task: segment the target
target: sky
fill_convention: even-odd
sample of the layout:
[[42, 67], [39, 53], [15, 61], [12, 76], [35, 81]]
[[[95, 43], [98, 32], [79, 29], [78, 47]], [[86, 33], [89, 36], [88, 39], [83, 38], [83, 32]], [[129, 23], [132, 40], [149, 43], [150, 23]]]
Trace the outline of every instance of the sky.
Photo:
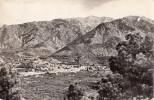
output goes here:
[[25, 23], [25, 22], [40, 21], [51, 21], [52, 19], [59, 18], [64, 18], [81, 17], [94, 16], [103, 17], [103, 16], [115, 18], [115, 19], [120, 18], [127, 16], [133, 15], [138, 16], [144, 16], [154, 20], [154, 0], [0, 0], [0, 24], [8, 24], [6, 25]]

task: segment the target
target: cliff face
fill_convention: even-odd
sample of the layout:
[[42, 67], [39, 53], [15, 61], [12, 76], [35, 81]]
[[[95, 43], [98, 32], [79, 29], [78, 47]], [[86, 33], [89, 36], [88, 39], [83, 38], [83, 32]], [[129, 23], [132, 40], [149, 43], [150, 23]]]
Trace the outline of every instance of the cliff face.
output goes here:
[[116, 45], [121, 41], [126, 39], [125, 38], [126, 34], [138, 32], [140, 32], [143, 37], [148, 33], [152, 34], [154, 37], [154, 26], [153, 21], [144, 17], [133, 16], [129, 16], [124, 18], [115, 20], [110, 22], [103, 23], [99, 25], [91, 31], [87, 33], [80, 38], [75, 39], [75, 40], [68, 45], [62, 49], [58, 51], [52, 55], [50, 55], [56, 57], [60, 60], [63, 61], [63, 56], [67, 56], [68, 59], [75, 59], [73, 60], [67, 60], [70, 61], [75, 61], [77, 55], [79, 58], [79, 60], [81, 64], [87, 61], [88, 61], [89, 64], [92, 61], [97, 61], [98, 63], [98, 57], [102, 57], [107, 56], [116, 55], [117, 53], [115, 49]]

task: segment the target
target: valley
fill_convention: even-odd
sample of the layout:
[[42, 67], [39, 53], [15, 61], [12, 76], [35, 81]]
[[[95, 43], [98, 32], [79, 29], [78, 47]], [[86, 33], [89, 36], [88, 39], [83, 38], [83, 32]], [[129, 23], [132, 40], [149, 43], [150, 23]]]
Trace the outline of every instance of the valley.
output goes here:
[[[25, 100], [64, 100], [64, 92], [68, 92], [70, 84], [78, 84], [78, 86], [84, 90], [84, 94], [80, 100], [96, 100], [97, 95], [102, 98], [98, 100], [118, 100], [119, 98], [115, 96], [127, 97], [127, 95], [131, 95], [132, 97], [139, 96], [137, 93], [133, 96], [132, 95], [129, 91], [134, 92], [136, 88], [143, 89], [147, 89], [147, 94], [143, 92], [141, 95], [145, 95], [151, 98], [151, 91], [152, 86], [150, 81], [153, 70], [152, 68], [154, 56], [154, 21], [145, 17], [135, 16], [129, 16], [122, 18], [118, 19], [114, 19], [107, 17], [103, 17], [89, 16], [84, 18], [76, 17], [78, 18], [59, 19], [55, 19], [51, 21], [30, 22], [21, 24], [11, 25], [3, 25], [0, 29], [0, 68], [4, 67], [12, 71], [16, 72], [17, 77], [21, 81], [17, 85], [22, 95]], [[133, 90], [125, 90], [125, 86], [127, 87], [136, 86], [135, 89]], [[132, 79], [136, 80], [140, 82], [139, 86], [133, 81]], [[112, 96], [117, 99], [111, 99]], [[128, 84], [124, 82], [128, 80]], [[134, 82], [133, 84], [130, 85], [131, 82]], [[112, 93], [110, 94], [104, 94], [106, 93]], [[107, 89], [104, 89], [105, 86]], [[103, 91], [108, 91], [106, 92], [102, 92]], [[1, 85], [0, 90], [1, 92]], [[94, 98], [96, 99], [89, 99]], [[123, 94], [121, 92], [122, 90]]]

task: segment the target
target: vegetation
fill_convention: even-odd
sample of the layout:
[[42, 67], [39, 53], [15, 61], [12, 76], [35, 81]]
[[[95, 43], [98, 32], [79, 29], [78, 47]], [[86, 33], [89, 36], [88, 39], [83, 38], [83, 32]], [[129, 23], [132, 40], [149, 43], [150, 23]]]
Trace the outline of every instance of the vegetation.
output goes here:
[[[82, 91], [81, 93], [85, 92], [84, 93], [84, 97], [87, 93], [88, 92], [93, 92], [93, 91], [97, 92], [97, 90], [92, 90], [90, 86], [95, 82], [99, 81], [100, 77], [94, 77], [90, 76], [92, 75], [96, 72], [80, 71], [81, 72], [73, 73], [58, 73], [54, 78], [53, 75], [46, 74], [35, 76], [36, 75], [28, 76], [18, 76], [21, 77], [21, 84], [20, 82], [19, 87], [21, 87], [22, 96], [27, 100], [60, 100], [64, 100], [64, 95], [68, 93], [68, 89], [70, 85], [71, 84], [76, 82], [77, 84], [78, 82], [77, 89], [78, 89]], [[72, 85], [75, 86], [75, 84]], [[84, 98], [83, 100], [85, 100]], [[67, 97], [66, 98], [67, 100]]]
[[10, 67], [8, 66], [4, 67], [0, 67], [0, 98], [4, 100], [20, 100], [20, 95], [18, 89], [15, 87], [18, 82], [18, 80], [16, 76], [16, 73], [12, 71]]
[[99, 96], [98, 100], [116, 100], [116, 99], [118, 100], [123, 98], [123, 99], [125, 98], [126, 99], [128, 98], [127, 94], [128, 95], [130, 91], [127, 91], [126, 93], [126, 87], [129, 87], [129, 83], [127, 83], [126, 79], [125, 81], [121, 74], [115, 73], [117, 74], [108, 74], [104, 76], [103, 77], [99, 85], [99, 89], [98, 94], [99, 92]]
[[110, 100], [114, 99], [120, 100], [116, 97], [120, 97], [120, 99], [129, 97], [134, 97], [143, 96], [143, 98], [152, 98], [153, 86], [153, 79], [152, 75], [153, 75], [152, 63], [153, 51], [152, 52], [153, 46], [153, 40], [152, 36], [148, 35], [143, 39], [143, 37], [138, 33], [134, 33], [136, 34], [128, 34], [126, 37], [126, 41], [123, 41], [118, 44], [116, 48], [117, 52], [118, 50], [118, 55], [113, 57], [114, 56], [110, 57], [109, 62], [109, 64], [110, 70], [114, 73], [107, 76], [108, 77], [103, 77], [102, 80], [99, 85], [99, 94], [101, 99], [100, 100], [108, 99]]
[[64, 96], [64, 100], [80, 100], [84, 94], [84, 91], [80, 88], [77, 86], [77, 83], [74, 85], [71, 84], [66, 92], [65, 92]]

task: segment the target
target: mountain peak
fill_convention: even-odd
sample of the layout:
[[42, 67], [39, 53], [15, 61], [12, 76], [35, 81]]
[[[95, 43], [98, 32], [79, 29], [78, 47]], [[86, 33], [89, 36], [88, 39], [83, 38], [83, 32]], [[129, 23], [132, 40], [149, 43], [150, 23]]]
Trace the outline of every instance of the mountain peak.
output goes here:
[[147, 21], [151, 23], [154, 23], [154, 21], [144, 16], [126, 16], [128, 17], [124, 17], [121, 19], [128, 20], [139, 21], [143, 20]]
[[[77, 56], [78, 57], [81, 64], [83, 63], [82, 61], [87, 62], [85, 61], [89, 61], [88, 63], [91, 61], [99, 61], [99, 57], [109, 56], [113, 56], [117, 54], [116, 50], [115, 49], [117, 44], [121, 41], [125, 40], [125, 36], [128, 34], [138, 32], [140, 32], [142, 36], [145, 36], [147, 33], [152, 34], [153, 34], [154, 30], [154, 23], [153, 25], [150, 19], [149, 21], [146, 17], [134, 16], [130, 16], [126, 17], [118, 19], [108, 22], [104, 22], [100, 24], [96, 27], [91, 30], [81, 37], [76, 39], [65, 47], [59, 51], [54, 53], [54, 56], [57, 56], [56, 55], [60, 57], [59, 60], [67, 62], [66, 61], [66, 59], [62, 59], [63, 56], [67, 56], [68, 58], [68, 62], [76, 60], [71, 60]], [[96, 18], [94, 17], [88, 17], [91, 18]], [[102, 62], [101, 60], [100, 62]]]

